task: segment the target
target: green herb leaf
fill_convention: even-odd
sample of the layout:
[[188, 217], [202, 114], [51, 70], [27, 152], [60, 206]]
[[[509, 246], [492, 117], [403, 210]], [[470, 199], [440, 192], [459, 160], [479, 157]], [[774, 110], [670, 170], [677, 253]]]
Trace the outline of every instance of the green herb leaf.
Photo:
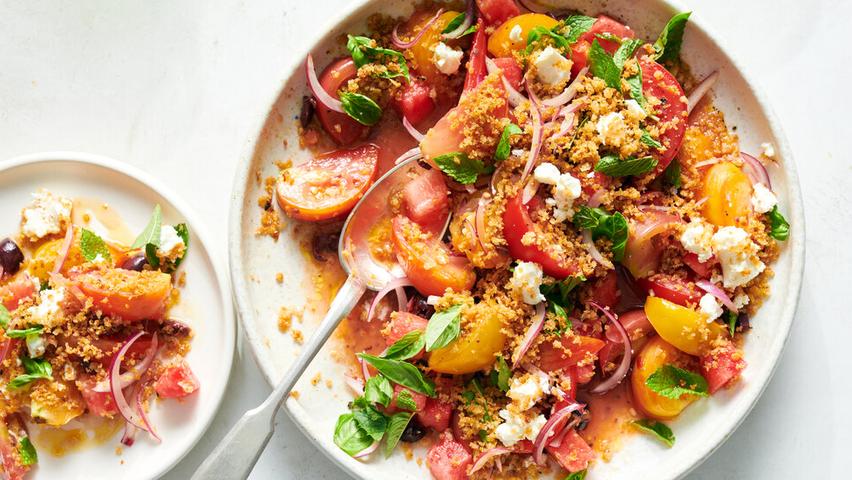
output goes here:
[[342, 450], [351, 456], [353, 456], [367, 448], [373, 444], [373, 438], [369, 435], [359, 426], [352, 413], [348, 413], [340, 416], [335, 427], [333, 439], [335, 444]]
[[131, 249], [143, 248], [143, 246], [150, 245], [159, 246], [160, 244], [162, 220], [161, 208], [159, 204], [155, 204], [154, 208], [148, 224], [140, 235], [136, 239], [131, 246]]
[[628, 224], [626, 219], [619, 211], [611, 215], [601, 208], [591, 208], [584, 205], [578, 209], [573, 218], [573, 224], [579, 228], [591, 230], [593, 238], [606, 237], [611, 240], [613, 257], [616, 261], [622, 261], [629, 233]]
[[401, 409], [406, 410], [413, 411], [417, 410], [417, 406], [410, 391], [406, 389], [402, 389], [397, 396], [396, 401], [396, 406]]
[[495, 363], [495, 368], [490, 373], [489, 378], [491, 385], [506, 393], [509, 389], [509, 380], [511, 376], [511, 371], [505, 359], [499, 354]]
[[587, 469], [586, 471], [585, 469], [580, 471], [571, 473], [563, 480], [583, 480], [585, 479], [587, 474]]
[[20, 455], [22, 466], [28, 466], [33, 465], [38, 463], [38, 456], [37, 452], [35, 448], [28, 437], [22, 437], [19, 441], [18, 451]]
[[478, 437], [481, 442], [486, 443], [487, 441], [488, 436], [488, 432], [484, 429], [480, 429], [477, 433]]
[[590, 68], [593, 75], [604, 80], [607, 85], [621, 92], [621, 68], [617, 66], [613, 58], [602, 48], [597, 39], [595, 39], [592, 44], [589, 53]]
[[611, 177], [618, 177], [638, 175], [652, 171], [656, 166], [658, 162], [655, 158], [650, 156], [639, 158], [629, 158], [622, 160], [616, 155], [606, 155], [600, 159], [595, 168], [596, 171], [603, 173]]
[[48, 361], [41, 359], [31, 359], [23, 355], [20, 359], [24, 367], [26, 373], [18, 376], [9, 382], [9, 387], [13, 389], [18, 389], [23, 387], [34, 381], [41, 379], [52, 379], [52, 367]]
[[620, 71], [622, 70], [626, 61], [630, 59], [643, 42], [641, 39], [637, 39], [625, 39], [617, 50], [613, 56], [613, 61]]
[[103, 260], [110, 260], [111, 256], [109, 250], [101, 237], [87, 229], [83, 228], [81, 233], [80, 244], [81, 253], [85, 260], [90, 262], [95, 260], [99, 257]]
[[157, 254], [158, 246], [153, 244], [149, 244], [145, 245], [145, 256], [148, 263], [151, 267], [155, 269], [159, 268], [160, 264], [160, 260]]
[[188, 253], [190, 236], [188, 227], [185, 223], [181, 223], [174, 226], [176, 233], [181, 239], [185, 246], [184, 253], [180, 257], [175, 260], [174, 265], [175, 269], [180, 265]]
[[630, 95], [647, 113], [648, 109], [648, 103], [643, 91], [643, 85], [641, 65], [637, 64], [638, 72], [632, 76], [628, 77], [626, 81], [630, 90]]
[[373, 47], [374, 41], [367, 37], [349, 35], [346, 46], [350, 53], [356, 66], [359, 67], [372, 62], [380, 62], [385, 56], [399, 64], [399, 72], [386, 72], [378, 76], [384, 78], [393, 78], [403, 76], [406, 80], [410, 80], [409, 70], [403, 54], [394, 50], [381, 47]]
[[11, 316], [9, 310], [0, 302], [0, 325], [4, 330], [8, 328], [8, 325], [11, 320]]
[[380, 441], [387, 429], [388, 422], [388, 418], [369, 403], [363, 396], [353, 402], [353, 408], [352, 412], [354, 419], [362, 431], [371, 437], [375, 441]]
[[362, 359], [366, 361], [391, 381], [398, 384], [409, 388], [414, 391], [431, 397], [435, 397], [435, 390], [434, 383], [429, 379], [423, 376], [419, 369], [411, 364], [403, 361], [386, 359], [362, 353], [357, 355]]
[[641, 134], [640, 141], [642, 143], [653, 148], [660, 149], [664, 146], [648, 132], [643, 129]]
[[664, 397], [672, 399], [677, 399], [686, 394], [690, 394], [700, 396], [708, 396], [708, 384], [704, 377], [699, 374], [682, 369], [669, 364], [660, 367], [652, 374], [647, 379], [645, 383], [652, 391]]
[[383, 405], [384, 407], [388, 407], [391, 401], [393, 393], [393, 388], [387, 378], [381, 375], [375, 375], [368, 379], [365, 385], [364, 396], [365, 400], [369, 402]]
[[789, 237], [789, 224], [783, 215], [779, 212], [777, 204], [771, 211], [766, 214], [770, 223], [770, 230], [769, 235], [775, 239], [781, 241], [786, 241]]
[[566, 51], [570, 51], [570, 43], [566, 38], [552, 30], [539, 25], [532, 28], [528, 34], [526, 52], [527, 54], [531, 53], [535, 46], [534, 44], [541, 40], [544, 37], [552, 38], [557, 48], [564, 52]]
[[414, 414], [409, 412], [401, 412], [392, 416], [389, 420], [386, 435], [383, 451], [386, 458], [390, 456], [398, 443], [407, 426]]
[[738, 318], [738, 314], [731, 311], [726, 311], [725, 315], [727, 316], [727, 321], [729, 329], [730, 336], [733, 337], [735, 333]]
[[632, 425], [641, 431], [652, 434], [670, 448], [675, 444], [675, 437], [671, 429], [662, 422], [644, 419], [633, 421]]
[[369, 97], [359, 93], [347, 92], [341, 92], [339, 96], [344, 112], [355, 120], [364, 125], [370, 126], [376, 124], [380, 119], [382, 115], [382, 110], [380, 106]]
[[475, 183], [480, 174], [490, 173], [491, 169], [486, 167], [480, 160], [470, 159], [466, 154], [459, 152], [453, 152], [435, 157], [433, 160], [440, 170], [455, 180], [462, 184], [466, 185]]
[[39, 325], [25, 329], [17, 330], [18, 329], [7, 330], [5, 333], [6, 337], [11, 338], [24, 338], [30, 335], [38, 334], [43, 331], [44, 327]]
[[[466, 15], [465, 13], [460, 13], [450, 21], [441, 33], [443, 34], [447, 34], [457, 29], [463, 22]], [[464, 31], [458, 38], [460, 38], [477, 31], [478, 27], [477, 23], [474, 23]]]
[[422, 351], [425, 346], [425, 339], [423, 331], [419, 330], [415, 330], [408, 333], [401, 338], [388, 348], [387, 352], [383, 356], [383, 358], [399, 360], [406, 360], [412, 358]]
[[670, 19], [653, 46], [655, 52], [654, 59], [662, 63], [671, 60], [675, 60], [678, 58], [682, 44], [685, 27], [691, 12], [685, 12], [675, 15]]
[[681, 167], [679, 162], [677, 159], [673, 159], [666, 168], [663, 173], [663, 181], [667, 184], [677, 189], [681, 187], [682, 183], [681, 176]]
[[561, 324], [556, 331], [550, 333], [561, 335], [573, 327], [568, 313], [574, 308], [576, 287], [586, 280], [582, 275], [568, 277], [560, 281], [548, 284], [544, 284], [540, 286], [540, 291], [547, 301], [547, 311], [551, 312], [561, 319]]
[[446, 346], [458, 337], [460, 331], [461, 305], [454, 305], [446, 310], [434, 313], [427, 324], [425, 335], [425, 344], [427, 353]]
[[571, 44], [576, 43], [581, 35], [589, 31], [597, 20], [596, 18], [580, 15], [572, 15], [565, 19], [563, 22], [568, 31], [565, 35], [566, 40]]
[[520, 127], [510, 122], [503, 130], [494, 155], [495, 160], [502, 161], [509, 158], [511, 151], [511, 136], [514, 135], [520, 134], [524, 131]]

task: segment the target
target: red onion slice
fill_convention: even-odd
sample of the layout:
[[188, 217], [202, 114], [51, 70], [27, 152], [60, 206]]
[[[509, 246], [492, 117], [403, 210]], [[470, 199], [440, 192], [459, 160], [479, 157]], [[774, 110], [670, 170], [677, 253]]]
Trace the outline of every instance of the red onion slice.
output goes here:
[[544, 449], [549, 443], [550, 438], [556, 434], [555, 430], [573, 412], [584, 407], [578, 403], [573, 403], [552, 414], [540, 431], [534, 442], [533, 449], [533, 458], [536, 463], [540, 465], [544, 465]]
[[409, 121], [407, 117], [403, 116], [402, 123], [408, 133], [418, 142], [422, 141], [425, 135], [415, 128]]
[[461, 37], [464, 33], [473, 23], [475, 12], [475, 5], [474, 0], [467, 0], [465, 15], [463, 22], [454, 30], [445, 34], [442, 34], [442, 38], [447, 39], [453, 39]]
[[743, 168], [744, 173], [749, 177], [753, 184], [762, 183], [771, 191], [772, 189], [771, 182], [767, 171], [762, 163], [754, 157], [748, 154], [741, 152], [741, 157], [744, 163]]
[[132, 425], [126, 422], [124, 432], [122, 437], [120, 441], [123, 445], [130, 447], [135, 443], [135, 439], [138, 429]]
[[366, 382], [373, 376], [370, 373], [368, 365], [364, 360], [359, 357], [357, 357], [359, 363], [361, 367], [363, 379], [366, 386]]
[[482, 248], [485, 249], [488, 242], [488, 240], [485, 236], [487, 232], [485, 222], [485, 209], [490, 201], [490, 200], [484, 198], [480, 198], [478, 204], [475, 214], [475, 228], [478, 240]]
[[560, 107], [573, 99], [576, 95], [580, 83], [589, 70], [589, 67], [584, 67], [564, 90], [558, 95], [541, 101], [542, 105], [550, 107]]
[[[158, 349], [158, 335], [155, 331], [153, 335], [151, 345], [143, 360], [120, 375], [118, 388], [122, 390], [139, 380], [152, 364]], [[111, 391], [111, 386], [109, 380], [103, 380], [93, 387], [92, 391], [104, 393]]]
[[367, 456], [374, 452], [378, 447], [380, 442], [374, 442], [373, 444], [360, 452], [356, 453], [353, 457], [354, 458], [362, 458]]
[[330, 110], [341, 113], [345, 113], [342, 107], [342, 103], [333, 97], [323, 88], [318, 79], [313, 60], [312, 55], [309, 53], [306, 60], [306, 72], [309, 88], [316, 99], [321, 105]]
[[66, 232], [63, 242], [60, 247], [52, 272], [54, 274], [59, 273], [63, 266], [68, 256], [74, 237], [74, 229], [73, 225], [69, 225]]
[[146, 333], [140, 331], [127, 341], [113, 358], [109, 374], [111, 396], [119, 412], [126, 422], [142, 430], [150, 432], [144, 422], [128, 403], [120, 386], [120, 368], [125, 355], [134, 343]]
[[539, 302], [536, 306], [536, 311], [531, 324], [526, 333], [521, 343], [513, 355], [513, 369], [517, 368], [526, 353], [531, 346], [541, 330], [545, 319], [545, 302]]
[[735, 313], [738, 313], [738, 309], [734, 303], [724, 290], [711, 282], [702, 279], [695, 282], [696, 286], [715, 297], [721, 302], [730, 310]]
[[490, 449], [483, 452], [477, 459], [473, 464], [471, 470], [467, 473], [470, 475], [483, 468], [491, 458], [513, 452], [509, 449], [504, 447], [495, 447]]
[[608, 269], [614, 269], [612, 262], [605, 257], [603, 255], [598, 249], [595, 244], [590, 230], [584, 229], [582, 232], [583, 243], [589, 253], [596, 262]]
[[160, 436], [156, 433], [145, 412], [144, 406], [142, 403], [142, 394], [141, 389], [136, 396], [136, 408], [139, 415], [142, 420], [148, 431], [158, 444], [162, 442], [162, 441]]
[[610, 312], [608, 308], [605, 308], [595, 302], [588, 303], [603, 313], [610, 322], [618, 331], [621, 336], [621, 340], [624, 347], [624, 352], [621, 363], [617, 368], [613, 375], [608, 378], [590, 390], [591, 394], [603, 394], [616, 387], [626, 376], [631, 365], [632, 355], [632, 346], [629, 336], [627, 332], [618, 320], [617, 316]]
[[489, 74], [493, 74], [496, 72], [500, 72], [502, 81], [504, 88], [507, 92], [507, 97], [511, 106], [514, 107], [528, 101], [528, 99], [515, 89], [502, 73], [502, 71], [490, 57], [486, 57], [486, 67]]
[[534, 167], [537, 161], [543, 142], [543, 124], [542, 117], [539, 105], [539, 101], [532, 88], [528, 86], [527, 90], [530, 96], [530, 110], [533, 127], [531, 144], [531, 148], [528, 157], [522, 176], [521, 181], [524, 182]]
[[411, 149], [405, 152], [398, 157], [394, 162], [395, 165], [399, 165], [399, 164], [415, 158], [417, 159], [424, 158], [419, 146]]
[[440, 8], [437, 12], [410, 41], [403, 41], [398, 34], [399, 23], [395, 26], [392, 32], [392, 41], [393, 45], [401, 49], [408, 49], [415, 45], [422, 37], [428, 29], [430, 29], [443, 13], [443, 8]]
[[540, 185], [539, 182], [534, 179], [530, 179], [524, 186], [521, 199], [523, 205], [528, 204], [531, 199], [535, 196], [538, 191]]
[[[385, 297], [390, 292], [406, 286], [414, 286], [406, 277], [401, 277], [399, 278], [395, 278], [387, 283], [384, 288], [379, 291], [375, 296], [368, 309], [366, 321], [368, 322], [372, 321], [373, 315], [375, 313], [375, 309], [381, 299]], [[398, 308], [404, 309], [407, 302], [404, 292], [400, 294], [398, 290], [397, 292]]]
[[688, 96], [688, 101], [687, 114], [691, 113], [695, 107], [714, 85], [718, 79], [719, 75], [718, 71], [714, 71], [699, 83]]

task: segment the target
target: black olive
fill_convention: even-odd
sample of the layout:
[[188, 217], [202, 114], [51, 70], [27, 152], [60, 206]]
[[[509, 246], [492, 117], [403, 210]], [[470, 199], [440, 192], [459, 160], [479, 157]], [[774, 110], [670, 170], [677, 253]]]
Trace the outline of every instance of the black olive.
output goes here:
[[423, 296], [418, 293], [417, 292], [413, 298], [412, 306], [409, 313], [428, 319], [433, 315], [435, 311], [433, 306], [428, 304]]
[[24, 255], [16, 243], [9, 238], [5, 238], [0, 243], [0, 267], [2, 265], [3, 273], [12, 275], [18, 272], [24, 259]]
[[413, 443], [418, 441], [424, 437], [426, 433], [426, 429], [419, 422], [414, 416], [408, 424], [400, 437], [401, 441], [408, 443]]
[[313, 117], [316, 105], [315, 99], [311, 96], [303, 96], [300, 114], [300, 123], [303, 128], [307, 128], [311, 121]]
[[331, 255], [336, 254], [340, 236], [339, 232], [330, 233], [326, 232], [317, 232], [313, 237], [311, 243], [311, 251], [314, 258], [318, 261], [325, 261]]
[[191, 334], [192, 330], [190, 326], [180, 321], [175, 320], [171, 319], [167, 319], [160, 328], [166, 335], [174, 337], [187, 337]]
[[133, 257], [128, 258], [122, 263], [121, 268], [127, 270], [142, 271], [144, 267], [148, 263], [146, 256], [141, 254]]

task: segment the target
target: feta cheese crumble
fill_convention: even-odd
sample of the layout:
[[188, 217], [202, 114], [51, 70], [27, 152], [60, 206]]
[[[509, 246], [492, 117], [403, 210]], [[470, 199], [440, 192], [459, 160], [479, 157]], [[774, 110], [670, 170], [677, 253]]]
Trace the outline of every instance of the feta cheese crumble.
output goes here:
[[618, 146], [627, 133], [627, 126], [623, 115], [619, 112], [612, 112], [600, 117], [595, 125], [601, 142], [605, 145], [614, 146]]
[[558, 168], [554, 164], [547, 162], [543, 162], [535, 168], [533, 175], [536, 181], [549, 185], [555, 185], [558, 181], [561, 174]]
[[186, 245], [173, 226], [165, 225], [161, 227], [160, 245], [157, 249], [157, 256], [162, 260], [174, 262], [183, 255], [186, 249]]
[[755, 212], [759, 214], [763, 214], [772, 210], [774, 206], [778, 203], [777, 198], [772, 191], [767, 188], [763, 183], [756, 183], [753, 190], [753, 194], [751, 198], [751, 204]]
[[48, 235], [57, 234], [63, 231], [65, 226], [70, 223], [72, 204], [71, 200], [54, 194], [44, 189], [40, 190], [32, 194], [33, 200], [31, 204], [23, 209], [21, 216], [21, 233], [32, 241], [36, 241]]
[[462, 50], [453, 49], [443, 42], [439, 42], [434, 49], [433, 62], [441, 73], [448, 75], [456, 73], [460, 67], [463, 54]]
[[521, 261], [515, 266], [510, 283], [512, 289], [521, 296], [524, 302], [531, 305], [535, 305], [544, 300], [544, 296], [540, 293], [539, 288], [543, 279], [543, 272], [541, 268], [538, 264], [531, 262], [525, 262]]
[[771, 159], [775, 159], [776, 153], [774, 146], [770, 142], [765, 142], [760, 145], [762, 155], [767, 158]]
[[740, 293], [733, 298], [732, 301], [737, 309], [741, 309], [750, 303], [750, 299], [746, 293]]
[[64, 302], [66, 291], [64, 287], [56, 289], [50, 289], [42, 290], [39, 294], [38, 303], [28, 308], [26, 313], [29, 315], [31, 322], [48, 327], [52, 327], [60, 324], [62, 319], [56, 318], [62, 310], [61, 302]]
[[627, 108], [627, 111], [631, 117], [641, 120], [645, 119], [647, 117], [647, 113], [645, 111], [636, 100], [632, 99], [625, 100], [625, 104]]
[[507, 396], [512, 399], [519, 410], [524, 411], [528, 410], [546, 395], [550, 393], [551, 387], [548, 379], [542, 375], [526, 374], [528, 375], [513, 378]]
[[708, 261], [713, 256], [712, 241], [712, 237], [714, 232], [712, 226], [700, 220], [692, 220], [683, 231], [680, 238], [680, 242], [687, 251], [697, 255], [699, 262], [703, 263]]
[[570, 78], [572, 63], [551, 46], [547, 46], [542, 52], [538, 54], [534, 62], [536, 69], [538, 79], [543, 83], [550, 85], [556, 85], [566, 81]]
[[723, 286], [729, 289], [746, 284], [760, 274], [765, 269], [765, 265], [761, 262], [757, 255], [759, 249], [757, 245], [752, 242], [747, 232], [739, 227], [728, 226], [719, 229], [712, 237], [712, 244], [721, 265], [723, 274]]
[[523, 31], [521, 25], [517, 24], [509, 31], [509, 39], [514, 43], [520, 43], [524, 40], [522, 36]]
[[28, 352], [30, 358], [37, 358], [43, 356], [46, 350], [46, 343], [41, 335], [36, 334], [34, 335], [28, 335], [25, 340]]
[[495, 430], [495, 435], [500, 442], [509, 447], [524, 439], [534, 441], [545, 424], [548, 420], [542, 415], [537, 415], [528, 421], [523, 414], [517, 414], [505, 409], [501, 409], [498, 414], [500, 418], [504, 419], [504, 423], [500, 424]]
[[582, 190], [582, 186], [580, 180], [574, 177], [569, 173], [560, 173], [557, 167], [551, 163], [545, 162], [536, 167], [533, 174], [535, 179], [541, 183], [553, 186], [553, 197], [545, 200], [546, 204], [554, 208], [553, 216], [556, 221], [561, 222], [572, 218], [574, 213], [573, 206], [573, 201], [580, 197]]
[[722, 307], [714, 295], [708, 294], [703, 295], [699, 302], [700, 312], [705, 315], [707, 322], [709, 323], [720, 317], [723, 313]]

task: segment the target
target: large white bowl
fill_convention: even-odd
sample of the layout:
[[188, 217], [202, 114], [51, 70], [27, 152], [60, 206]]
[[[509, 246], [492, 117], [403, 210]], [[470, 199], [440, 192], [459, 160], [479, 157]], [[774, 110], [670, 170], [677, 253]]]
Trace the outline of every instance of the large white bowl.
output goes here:
[[[756, 152], [762, 142], [771, 142], [776, 148], [781, 166], [770, 170], [773, 186], [780, 199], [780, 208], [790, 220], [792, 232], [776, 264], [772, 266], [776, 274], [771, 284], [772, 296], [752, 321], [753, 329], [748, 335], [744, 352], [749, 363], [738, 386], [692, 406], [671, 425], [678, 438], [677, 445], [669, 451], [645, 436], [632, 435], [609, 463], [599, 462], [593, 468], [590, 478], [680, 478], [710, 455], [734, 431], [755, 404], [771, 377], [788, 336], [798, 299], [804, 262], [804, 218], [795, 166], [781, 128], [764, 96], [759, 92], [739, 64], [732, 60], [723, 42], [709, 32], [697, 10], [687, 26], [682, 55], [698, 78], [718, 69], [721, 75], [716, 87], [716, 105], [725, 113], [729, 126], [736, 126], [743, 150]], [[292, 70], [263, 124], [258, 124], [259, 137], [244, 159], [235, 181], [229, 242], [231, 272], [239, 314], [259, 366], [270, 384], [277, 383], [301, 348], [277, 330], [277, 317], [280, 306], [302, 307], [312, 292], [306, 261], [294, 239], [292, 221], [276, 244], [270, 238], [254, 236], [261, 215], [256, 203], [262, 188], [255, 176], [259, 171], [264, 177], [278, 173], [273, 161], [305, 158], [306, 153], [298, 149], [296, 120], [305, 88], [303, 63], [305, 51], [292, 56]], [[372, 480], [410, 478], [430, 478], [425, 465], [419, 466], [399, 452], [387, 460], [357, 461], [344, 454], [332, 442], [333, 426], [351, 398], [343, 382], [344, 369], [331, 358], [335, 346], [332, 342], [322, 350], [297, 387], [301, 396], [289, 399], [285, 406], [303, 432], [343, 469], [354, 476]], [[673, 13], [685, 10], [663, 0], [612, 0], [604, 2], [579, 0], [553, 2], [572, 7], [590, 15], [607, 13], [629, 24], [643, 38], [653, 40]], [[362, 0], [336, 15], [336, 19], [311, 48], [318, 66], [341, 54], [338, 40], [344, 33], [364, 31], [364, 20], [373, 13], [408, 15], [414, 2]], [[306, 336], [324, 312], [308, 312], [303, 326]], [[333, 388], [308, 382], [318, 373], [333, 381]], [[284, 285], [278, 285], [275, 279], [276, 272], [284, 272]]]

